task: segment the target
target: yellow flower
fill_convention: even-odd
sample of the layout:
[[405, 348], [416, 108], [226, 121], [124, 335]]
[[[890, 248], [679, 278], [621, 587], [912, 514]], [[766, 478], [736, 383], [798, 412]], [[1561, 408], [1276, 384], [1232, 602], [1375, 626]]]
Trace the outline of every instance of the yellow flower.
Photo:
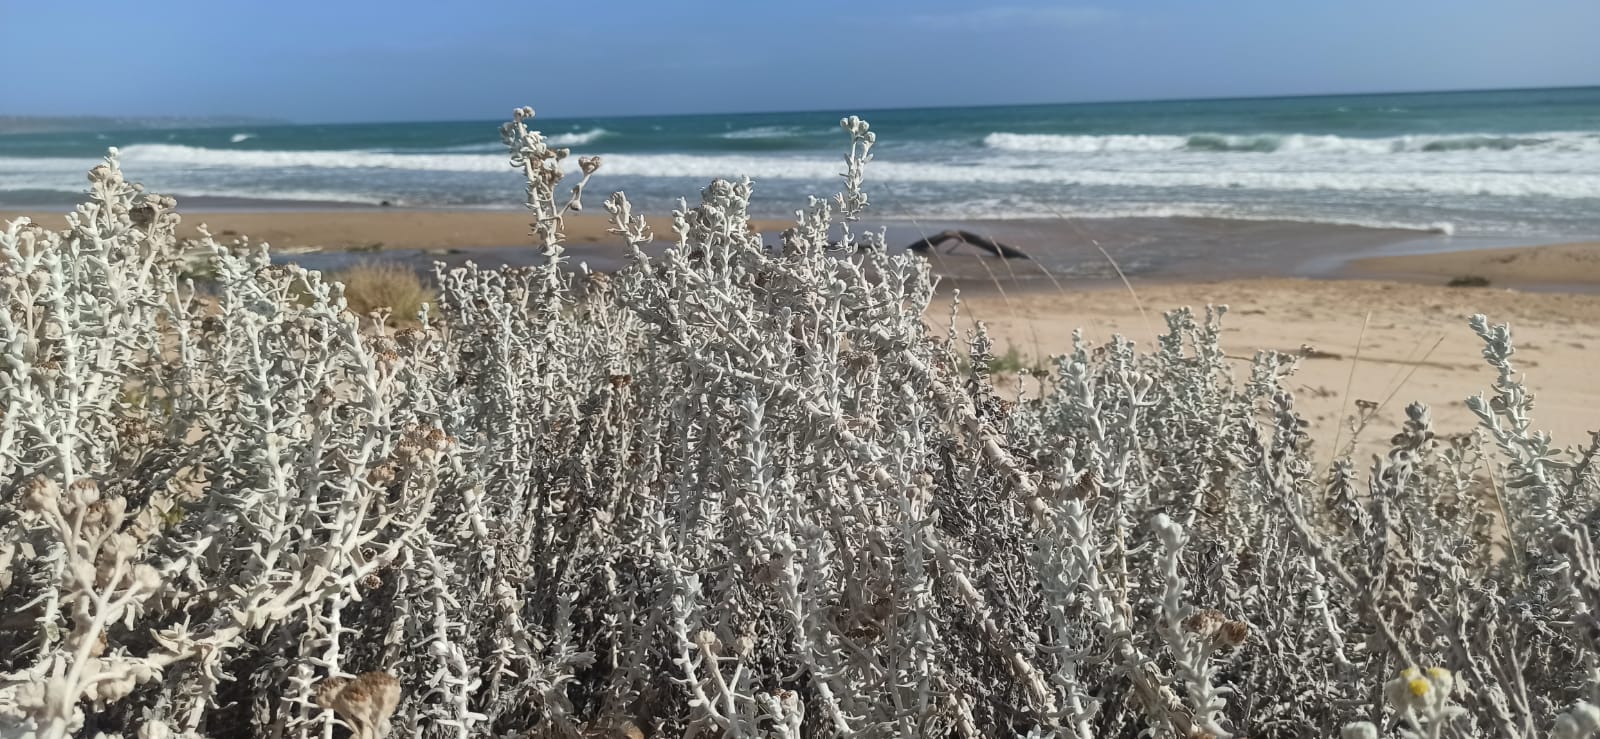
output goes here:
[[1408, 683], [1408, 688], [1412, 695], [1417, 697], [1421, 697], [1427, 694], [1432, 687], [1430, 682], [1426, 679], [1418, 677], [1419, 678], [1410, 679]]
[[1406, 668], [1401, 671], [1401, 677], [1407, 681], [1414, 680], [1420, 677], [1420, 670], [1415, 666]]

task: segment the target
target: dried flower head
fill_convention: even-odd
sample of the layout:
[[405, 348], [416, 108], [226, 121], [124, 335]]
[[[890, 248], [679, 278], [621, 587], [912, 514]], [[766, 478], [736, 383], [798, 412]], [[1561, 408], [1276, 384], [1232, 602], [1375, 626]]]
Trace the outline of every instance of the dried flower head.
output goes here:
[[391, 675], [385, 672], [366, 672], [352, 679], [342, 678], [328, 678], [318, 685], [315, 696], [316, 704], [334, 710], [352, 729], [358, 739], [377, 739], [389, 733], [389, 719], [398, 705], [400, 697], [400, 683]]
[[1243, 644], [1248, 638], [1250, 631], [1248, 624], [1241, 621], [1226, 621], [1219, 629], [1216, 636], [1217, 644], [1228, 647], [1237, 647]]

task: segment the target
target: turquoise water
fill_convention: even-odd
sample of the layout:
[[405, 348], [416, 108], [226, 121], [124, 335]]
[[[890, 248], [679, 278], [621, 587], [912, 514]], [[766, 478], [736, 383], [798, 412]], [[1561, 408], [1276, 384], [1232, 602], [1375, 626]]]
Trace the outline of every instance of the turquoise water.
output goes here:
[[[1600, 238], [1600, 88], [865, 111], [881, 141], [867, 177], [877, 217], [972, 218], [1183, 216], [1362, 224], [1468, 234]], [[498, 121], [477, 122], [304, 125], [0, 135], [0, 207], [70, 201], [82, 189], [83, 174], [110, 145], [120, 147], [125, 170], [154, 189], [185, 196], [396, 204], [417, 207], [518, 207], [521, 187], [498, 142]], [[787, 215], [810, 195], [834, 191], [846, 140], [836, 123], [847, 111], [536, 120], [537, 127], [578, 154], [602, 154], [606, 162], [590, 193], [622, 189], [644, 210], [663, 211], [717, 177], [749, 176], [757, 181], [763, 215]]]

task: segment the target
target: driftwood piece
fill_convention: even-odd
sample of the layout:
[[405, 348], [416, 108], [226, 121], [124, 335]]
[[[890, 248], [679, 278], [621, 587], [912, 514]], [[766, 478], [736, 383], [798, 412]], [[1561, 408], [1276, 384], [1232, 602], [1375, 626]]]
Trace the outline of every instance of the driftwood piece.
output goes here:
[[1028, 255], [1017, 248], [975, 233], [963, 230], [947, 230], [938, 234], [924, 238], [907, 246], [907, 250], [920, 253], [930, 251], [952, 240], [971, 245], [995, 255], [1010, 259], [1029, 259]]

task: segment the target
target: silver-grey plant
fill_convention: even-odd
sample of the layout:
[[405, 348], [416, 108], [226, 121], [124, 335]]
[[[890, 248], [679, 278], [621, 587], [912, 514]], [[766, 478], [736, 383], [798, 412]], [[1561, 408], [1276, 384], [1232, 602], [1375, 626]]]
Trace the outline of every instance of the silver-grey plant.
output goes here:
[[[1496, 377], [1491, 395], [1471, 400], [1481, 432], [1437, 439], [1420, 404], [1364, 477], [1349, 458], [1321, 476], [1284, 380], [1296, 358], [1264, 351], [1236, 378], [1219, 347], [1223, 308], [1168, 313], [1166, 334], [1147, 352], [1122, 338], [1059, 355], [1041, 398], [996, 393], [989, 337], [930, 328], [935, 282], [922, 258], [887, 251], [881, 235], [858, 227], [875, 133], [852, 117], [840, 195], [808, 202], [774, 245], [749, 228], [750, 181], [716, 181], [674, 213], [671, 249], [647, 257], [654, 236], [620, 192], [604, 202], [630, 263], [611, 275], [570, 269], [560, 231], [602, 162], [579, 159], [580, 182], [565, 192], [567, 150], [549, 146], [520, 108], [502, 133], [527, 188], [540, 267], [438, 269], [439, 304], [422, 309], [417, 327], [390, 333], [347, 312], [340, 287], [311, 270], [273, 264], [264, 244], [179, 241], [174, 201], [125, 181], [114, 152], [90, 174], [90, 195], [58, 233], [18, 219], [0, 235], [0, 736], [515, 737], [1053, 736], [1058, 737], [1591, 737], [1600, 732], [1599, 447], [1560, 451], [1531, 424], [1532, 399], [1515, 370], [1509, 328], [1473, 319]], [[184, 262], [198, 249], [216, 280], [196, 287]]]

